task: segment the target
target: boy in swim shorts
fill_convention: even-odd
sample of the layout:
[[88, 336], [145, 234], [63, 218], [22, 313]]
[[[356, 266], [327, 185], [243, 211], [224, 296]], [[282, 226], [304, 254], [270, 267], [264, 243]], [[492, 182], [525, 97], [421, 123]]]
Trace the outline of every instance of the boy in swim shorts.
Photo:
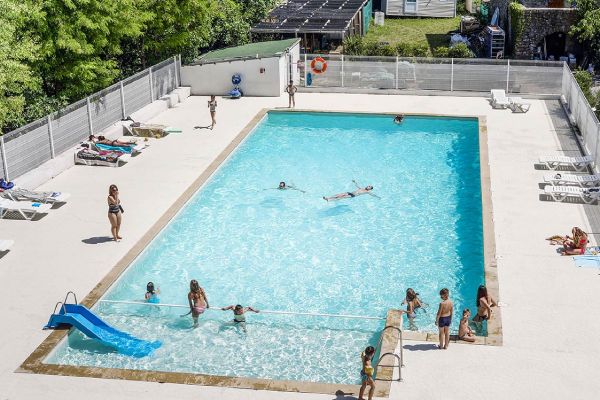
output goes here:
[[440, 340], [439, 349], [447, 349], [449, 342], [449, 328], [451, 324], [452, 317], [453, 311], [453, 304], [451, 300], [449, 300], [449, 291], [447, 288], [443, 288], [440, 292], [440, 296], [442, 300], [439, 305], [438, 311], [437, 313], [435, 322], [439, 329], [439, 342]]
[[471, 342], [475, 342], [475, 336], [472, 330], [469, 325], [469, 319], [471, 315], [471, 311], [467, 308], [463, 310], [463, 314], [462, 318], [460, 322], [458, 334], [459, 339], [464, 341]]
[[246, 321], [245, 312], [250, 311], [257, 313], [260, 311], [249, 306], [245, 307], [239, 304], [235, 306], [231, 305], [227, 307], [220, 308], [225, 311], [228, 310], [233, 310], [233, 323], [240, 326], [246, 333]]

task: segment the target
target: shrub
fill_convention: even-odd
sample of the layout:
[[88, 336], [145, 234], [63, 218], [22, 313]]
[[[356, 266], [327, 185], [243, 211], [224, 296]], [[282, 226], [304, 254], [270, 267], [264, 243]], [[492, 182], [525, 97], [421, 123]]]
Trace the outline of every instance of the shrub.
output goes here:
[[344, 54], [351, 55], [363, 55], [365, 50], [364, 41], [360, 35], [353, 35], [355, 36], [350, 36], [345, 39], [343, 43], [343, 50]]
[[448, 57], [455, 58], [474, 58], [475, 54], [469, 48], [465, 43], [458, 43], [448, 49]]
[[424, 57], [428, 56], [429, 52], [429, 47], [425, 44], [414, 44], [401, 42], [396, 45], [396, 52], [398, 56], [403, 57]]
[[433, 49], [433, 55], [434, 57], [443, 58], [448, 58], [449, 56], [449, 48], [444, 46], [440, 46]]

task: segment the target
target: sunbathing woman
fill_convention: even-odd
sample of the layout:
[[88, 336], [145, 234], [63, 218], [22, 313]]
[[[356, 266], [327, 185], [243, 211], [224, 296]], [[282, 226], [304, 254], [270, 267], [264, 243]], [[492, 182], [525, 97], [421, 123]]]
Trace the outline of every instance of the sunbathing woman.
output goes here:
[[564, 249], [562, 253], [564, 255], [580, 255], [585, 253], [588, 241], [588, 235], [578, 227], [574, 227], [572, 230], [572, 239], [567, 236], [567, 240], [563, 242]]
[[116, 147], [129, 146], [134, 146], [136, 142], [124, 142], [117, 139], [115, 140], [110, 140], [106, 138], [107, 137], [101, 135], [97, 137], [93, 135], [89, 135], [89, 140], [90, 142], [103, 144]]
[[323, 199], [327, 201], [335, 201], [348, 198], [352, 198], [356, 197], [360, 195], [368, 194], [377, 198], [381, 198], [380, 197], [370, 192], [373, 190], [373, 186], [369, 185], [363, 188], [358, 185], [354, 179], [353, 182], [358, 189], [352, 192], [345, 192], [341, 193], [328, 197], [323, 196]]

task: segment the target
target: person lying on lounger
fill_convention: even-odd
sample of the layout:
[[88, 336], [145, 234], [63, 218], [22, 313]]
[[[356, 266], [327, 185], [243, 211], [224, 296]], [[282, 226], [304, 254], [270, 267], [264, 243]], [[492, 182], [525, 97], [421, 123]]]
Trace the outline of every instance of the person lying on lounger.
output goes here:
[[117, 139], [118, 140], [112, 140], [108, 139], [104, 136], [101, 135], [97, 137], [93, 135], [89, 135], [89, 141], [95, 143], [105, 144], [106, 145], [119, 147], [124, 146], [131, 146], [135, 145], [135, 142], [124, 142]]
[[373, 185], [369, 185], [363, 188], [359, 186], [355, 180], [351, 181], [353, 182], [357, 188], [357, 190], [350, 192], [344, 192], [328, 197], [323, 196], [323, 199], [327, 201], [335, 201], [348, 198], [353, 198], [362, 195], [367, 194], [377, 198], [381, 198], [370, 191], [374, 190], [373, 189]]

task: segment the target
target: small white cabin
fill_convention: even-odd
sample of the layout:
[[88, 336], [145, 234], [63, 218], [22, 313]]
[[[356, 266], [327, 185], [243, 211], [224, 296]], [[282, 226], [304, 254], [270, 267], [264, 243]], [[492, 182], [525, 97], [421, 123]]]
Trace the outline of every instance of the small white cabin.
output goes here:
[[381, 7], [386, 16], [404, 16], [427, 17], [456, 17], [456, 0], [381, 0]]

